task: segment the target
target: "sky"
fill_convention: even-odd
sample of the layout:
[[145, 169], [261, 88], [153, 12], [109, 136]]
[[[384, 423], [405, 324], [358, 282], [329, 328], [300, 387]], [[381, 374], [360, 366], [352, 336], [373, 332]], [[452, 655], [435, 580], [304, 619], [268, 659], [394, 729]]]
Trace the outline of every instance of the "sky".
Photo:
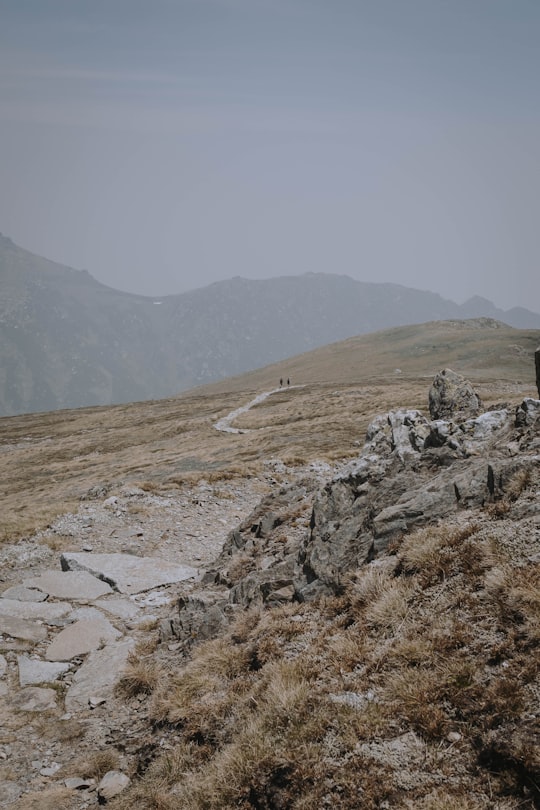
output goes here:
[[256, 279], [313, 272], [344, 274], [362, 281], [389, 282], [436, 292], [459, 303], [474, 295], [483, 295], [504, 309], [518, 305], [540, 312], [540, 2], [533, 0], [0, 0], [0, 231], [28, 250], [91, 274], [100, 281], [121, 290], [155, 296], [177, 293], [236, 276]]

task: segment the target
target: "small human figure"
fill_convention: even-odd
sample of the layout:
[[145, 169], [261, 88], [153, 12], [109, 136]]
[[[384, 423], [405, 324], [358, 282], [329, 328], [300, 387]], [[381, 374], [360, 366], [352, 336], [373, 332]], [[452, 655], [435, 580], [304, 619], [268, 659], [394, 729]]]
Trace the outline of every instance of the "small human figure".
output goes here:
[[280, 378], [280, 381], [279, 384], [281, 388], [283, 385], [283, 378]]
[[290, 380], [291, 379], [287, 378], [287, 386], [291, 385], [290, 384]]

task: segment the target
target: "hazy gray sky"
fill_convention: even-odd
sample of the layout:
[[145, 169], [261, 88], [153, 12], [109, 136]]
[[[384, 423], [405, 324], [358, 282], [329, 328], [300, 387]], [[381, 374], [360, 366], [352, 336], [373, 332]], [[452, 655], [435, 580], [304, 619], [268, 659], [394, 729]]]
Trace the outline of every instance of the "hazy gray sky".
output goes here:
[[540, 312], [540, 1], [531, 0], [0, 0], [0, 231], [27, 249], [93, 274], [98, 280], [123, 290], [152, 295], [180, 292], [237, 275], [254, 278], [318, 271], [348, 274], [360, 280], [394, 282], [437, 292], [458, 301], [479, 293], [505, 308], [519, 304]]

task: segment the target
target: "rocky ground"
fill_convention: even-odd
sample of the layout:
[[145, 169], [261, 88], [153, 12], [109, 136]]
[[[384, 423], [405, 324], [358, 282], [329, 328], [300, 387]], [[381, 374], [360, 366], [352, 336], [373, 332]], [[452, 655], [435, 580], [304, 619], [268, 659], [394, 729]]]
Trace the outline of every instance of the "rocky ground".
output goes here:
[[[0, 603], [1, 654], [0, 659], [0, 765], [1, 773], [0, 806], [10, 806], [21, 794], [61, 782], [59, 775], [79, 776], [72, 760], [106, 749], [112, 738], [128, 740], [135, 732], [136, 713], [114, 695], [114, 684], [130, 649], [169, 611], [180, 590], [190, 592], [201, 569], [217, 556], [227, 534], [260, 498], [264, 483], [247, 481], [237, 484], [224, 482], [217, 488], [204, 482], [163, 496], [129, 488], [112, 493], [91, 492], [77, 514], [64, 515], [47, 531], [19, 544], [2, 546], [0, 553], [2, 599]], [[102, 558], [103, 571], [81, 575], [61, 571], [61, 554], [70, 551], [96, 559], [96, 555], [125, 553], [145, 561], [141, 581], [131, 573], [132, 583], [121, 592], [95, 577], [122, 575], [111, 570], [113, 558]], [[85, 790], [73, 795], [74, 805], [83, 807], [96, 801], [96, 793]], [[47, 651], [69, 632], [56, 654]], [[148, 587], [148, 576], [155, 578], [155, 587]], [[63, 582], [76, 575], [80, 580]], [[181, 586], [176, 579], [186, 576]]]
[[[159, 639], [159, 624], [172, 614], [178, 599], [198, 591], [200, 578], [219, 554], [227, 536], [272, 488], [289, 484], [300, 473], [269, 459], [265, 476], [257, 479], [224, 480], [211, 485], [204, 480], [158, 494], [131, 487], [110, 491], [98, 487], [88, 492], [77, 513], [63, 515], [45, 531], [16, 544], [5, 544], [0, 549], [0, 807], [32, 806], [32, 797], [49, 790], [55, 802], [61, 794], [66, 807], [88, 807], [98, 802], [97, 786], [103, 767], [95, 764], [104, 751], [124, 752], [120, 758], [110, 757], [110, 764], [121, 773], [132, 770], [129, 754], [140, 748], [145, 715], [138, 699], [129, 702], [114, 689], [131, 653]], [[163, 660], [177, 651], [179, 643], [170, 639], [159, 647]], [[311, 474], [328, 474], [329, 466]]]
[[[175, 704], [165, 693], [200, 641], [224, 635], [246, 609], [284, 608], [275, 637], [253, 635], [246, 646], [246, 683], [281, 666], [313, 657], [310, 690], [334, 706], [331, 718], [344, 711], [358, 712], [364, 725], [355, 727], [354, 740], [335, 737], [326, 720], [314, 769], [326, 768], [333, 779], [320, 795], [316, 780], [309, 776], [320, 807], [355, 807], [361, 786], [338, 783], [349, 762], [383, 768], [385, 788], [411, 799], [444, 784], [446, 770], [457, 792], [472, 784], [478, 799], [462, 808], [501, 807], [534, 806], [536, 756], [516, 754], [538, 740], [538, 675], [531, 650], [538, 631], [531, 576], [539, 564], [539, 402], [530, 399], [517, 415], [503, 406], [483, 414], [480, 402], [457, 381], [460, 417], [456, 422], [435, 401], [430, 419], [415, 411], [394, 411], [373, 421], [359, 460], [334, 469], [325, 464], [291, 468], [276, 459], [267, 461], [264, 475], [156, 490], [92, 488], [81, 502], [78, 512], [59, 518], [49, 529], [27, 540], [0, 548], [0, 807], [77, 809], [105, 802], [148, 769], [149, 763], [185, 740]], [[478, 719], [480, 696], [520, 667], [522, 682], [527, 671], [521, 715], [524, 733], [503, 707], [500, 719], [484, 727]], [[235, 786], [233, 796], [260, 796], [238, 804], [220, 797], [192, 807], [305, 807], [281, 784]], [[490, 747], [513, 774], [513, 799], [490, 802], [472, 752]], [[194, 735], [212, 773], [232, 739], [196, 706]], [[462, 611], [461, 629], [474, 620], [484, 635], [475, 676], [452, 669], [455, 660], [473, 654], [476, 640], [455, 641], [457, 619], [449, 632], [444, 623], [450, 611]], [[429, 693], [403, 710], [400, 678], [409, 666], [414, 682], [430, 677], [433, 705], [427, 721], [416, 704], [428, 701]], [[135, 791], [130, 807], [176, 807], [180, 797], [196, 795], [185, 763], [186, 787], [180, 771], [157, 804], [142, 804]], [[477, 597], [495, 613], [504, 602], [505, 615], [494, 629]], [[279, 738], [289, 752], [290, 716]], [[366, 801], [365, 807], [393, 807], [386, 798]], [[439, 696], [442, 664], [449, 668], [440, 705]], [[147, 695], [159, 685], [162, 691], [152, 709]], [[409, 663], [385, 672], [393, 656]], [[233, 630], [225, 646], [250, 633]], [[225, 700], [212, 686], [204, 700]], [[276, 773], [282, 773], [284, 751], [276, 755]], [[380, 715], [376, 725], [367, 715], [375, 704]], [[255, 689], [242, 711], [262, 698]], [[453, 749], [454, 770], [441, 754]], [[139, 681], [130, 689], [130, 666]], [[287, 765], [292, 782], [297, 763]], [[429, 615], [438, 616], [430, 630]]]

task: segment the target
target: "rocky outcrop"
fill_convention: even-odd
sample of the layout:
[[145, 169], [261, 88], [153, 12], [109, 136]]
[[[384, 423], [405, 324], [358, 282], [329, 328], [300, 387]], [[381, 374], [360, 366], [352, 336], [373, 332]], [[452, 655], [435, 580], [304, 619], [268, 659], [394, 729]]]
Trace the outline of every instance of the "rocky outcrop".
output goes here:
[[304, 575], [308, 582], [319, 582], [334, 590], [339, 589], [344, 576], [388, 547], [390, 541], [418, 526], [434, 524], [465, 509], [482, 506], [501, 498], [509, 488], [518, 468], [524, 470], [538, 464], [538, 456], [522, 457], [521, 452], [536, 447], [540, 402], [525, 399], [514, 418], [505, 408], [462, 421], [425, 420], [416, 412], [397, 412], [376, 419], [368, 430], [365, 448], [359, 460], [337, 478], [327, 484], [315, 498], [310, 532], [300, 553]]
[[[310, 480], [284, 488], [263, 500], [252, 514], [229, 535], [219, 558], [207, 573], [204, 581], [219, 590], [219, 597], [214, 593], [207, 605], [195, 600], [181, 603], [172, 634], [184, 640], [195, 635], [203, 637], [219, 632], [236, 605], [272, 605], [294, 600], [310, 600], [322, 594], [339, 592], [350, 573], [388, 549], [390, 543], [416, 527], [436, 524], [465, 510], [489, 505], [511, 493], [517, 471], [525, 474], [538, 464], [540, 401], [526, 398], [514, 415], [507, 406], [479, 414], [480, 400], [469, 382], [447, 369], [438, 374], [429, 393], [431, 420], [416, 410], [398, 410], [376, 417], [368, 427], [365, 444], [359, 457], [345, 466], [332, 480], [316, 490]], [[309, 530], [295, 531], [292, 516], [310, 508]], [[452, 419], [440, 417], [452, 412]]]
[[199, 590], [195, 596], [181, 596], [177, 603], [177, 614], [162, 621], [160, 625], [160, 637], [161, 641], [181, 640], [185, 646], [197, 641], [202, 641], [216, 636], [228, 625], [230, 616], [233, 611], [224, 589], [214, 589]]
[[432, 419], [443, 419], [450, 418], [456, 415], [465, 416], [473, 416], [479, 413], [482, 407], [480, 399], [469, 382], [461, 375], [447, 368], [437, 374], [429, 392], [429, 408]]

